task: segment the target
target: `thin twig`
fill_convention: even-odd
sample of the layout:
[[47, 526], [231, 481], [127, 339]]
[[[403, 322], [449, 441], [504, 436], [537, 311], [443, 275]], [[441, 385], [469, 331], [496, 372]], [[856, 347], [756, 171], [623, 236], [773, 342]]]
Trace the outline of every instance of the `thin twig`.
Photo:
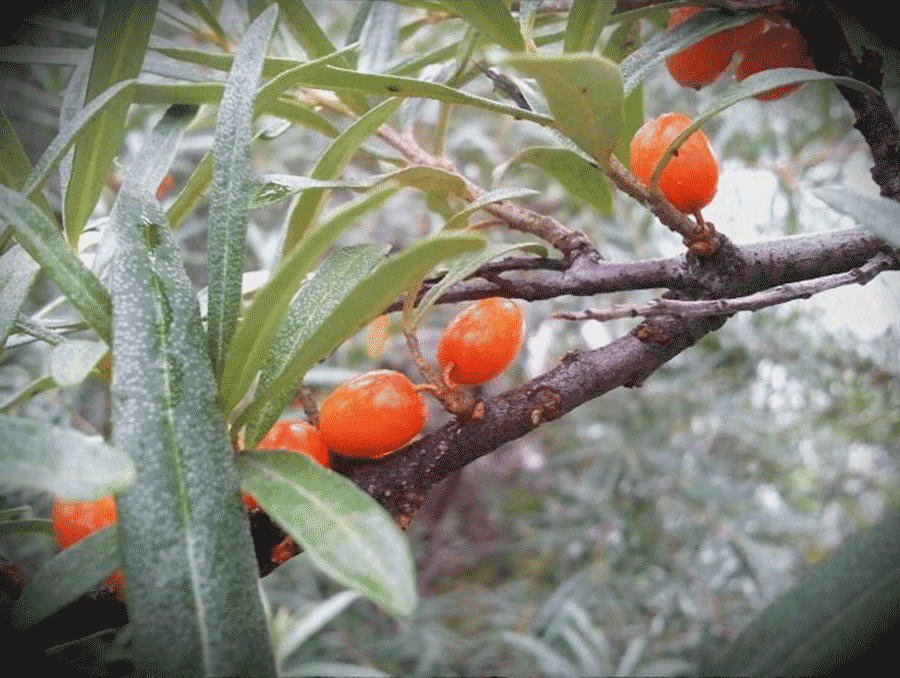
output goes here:
[[683, 318], [719, 315], [731, 315], [740, 311], [756, 310], [811, 296], [835, 288], [853, 283], [866, 284], [881, 272], [892, 268], [896, 265], [892, 257], [884, 253], [878, 253], [865, 264], [844, 273], [825, 276], [811, 280], [786, 284], [761, 292], [737, 298], [692, 301], [665, 299], [659, 298], [645, 304], [615, 304], [604, 309], [588, 310], [578, 312], [553, 314], [553, 318], [568, 320], [597, 320], [601, 321], [640, 316], [645, 317], [667, 315]]
[[[600, 257], [594, 246], [584, 233], [569, 229], [555, 219], [534, 212], [521, 207], [509, 201], [503, 201], [486, 205], [482, 209], [502, 221], [510, 228], [537, 236], [558, 249], [571, 261], [579, 255], [588, 253]], [[459, 196], [470, 203], [485, 195], [485, 191], [462, 175], [457, 173], [449, 161], [435, 157], [423, 149], [411, 135], [400, 133], [385, 124], [378, 132], [378, 136], [401, 154], [412, 164], [439, 168], [457, 175], [465, 183], [465, 191]]]

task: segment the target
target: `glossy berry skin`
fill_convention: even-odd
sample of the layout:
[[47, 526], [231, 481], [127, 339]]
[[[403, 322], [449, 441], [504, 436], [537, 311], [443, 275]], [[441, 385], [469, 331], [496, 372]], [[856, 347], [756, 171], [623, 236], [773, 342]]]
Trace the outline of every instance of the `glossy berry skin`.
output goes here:
[[[790, 67], [795, 68], [814, 68], [808, 55], [805, 40], [797, 30], [790, 26], [775, 26], [755, 38], [746, 46], [742, 60], [738, 64], [735, 74], [736, 79], [742, 80], [751, 75], [769, 69]], [[755, 95], [756, 100], [770, 101], [782, 98], [792, 93], [801, 87], [801, 83], [786, 85]]]
[[281, 449], [307, 454], [322, 466], [327, 468], [329, 464], [328, 449], [318, 429], [307, 422], [302, 420], [278, 420], [257, 445], [257, 449]]
[[374, 458], [386, 455], [404, 445], [415, 437], [423, 427], [427, 412], [426, 403], [413, 384], [404, 374], [390, 370], [377, 370], [354, 377], [340, 385], [323, 402], [320, 410], [319, 429], [329, 449], [344, 455], [353, 457]]
[[[682, 86], [700, 89], [712, 83], [728, 67], [736, 49], [734, 34], [730, 31], [720, 31], [705, 38], [685, 49], [672, 55], [666, 59], [666, 67], [673, 79]], [[671, 14], [667, 24], [668, 31], [703, 11], [698, 7], [686, 7], [676, 10]]]
[[[57, 498], [54, 503], [51, 516], [53, 532], [60, 550], [66, 549], [95, 531], [112, 524], [117, 520], [115, 504], [113, 497], [105, 497], [96, 500], [77, 502]], [[121, 598], [125, 583], [123, 570], [118, 570], [107, 578], [106, 582], [117, 594]]]
[[454, 364], [448, 376], [453, 383], [468, 385], [482, 384], [496, 377], [509, 365], [516, 355], [523, 341], [523, 321], [521, 311], [516, 303], [508, 299], [496, 297], [477, 301], [459, 313], [446, 328], [440, 339], [436, 359], [443, 370], [452, 362]]
[[[257, 445], [257, 449], [281, 449], [305, 454], [309, 456], [325, 468], [329, 468], [329, 451], [318, 429], [307, 422], [302, 420], [278, 420]], [[259, 505], [252, 496], [245, 492], [241, 494], [248, 509], [259, 508]]]
[[[718, 178], [718, 165], [706, 136], [699, 129], [684, 142], [662, 171], [657, 185], [665, 197], [674, 207], [687, 214], [693, 214], [710, 203], [716, 193]], [[637, 131], [630, 145], [632, 172], [647, 187], [653, 171], [669, 144], [690, 125], [690, 118], [680, 113], [667, 113], [648, 121]]]

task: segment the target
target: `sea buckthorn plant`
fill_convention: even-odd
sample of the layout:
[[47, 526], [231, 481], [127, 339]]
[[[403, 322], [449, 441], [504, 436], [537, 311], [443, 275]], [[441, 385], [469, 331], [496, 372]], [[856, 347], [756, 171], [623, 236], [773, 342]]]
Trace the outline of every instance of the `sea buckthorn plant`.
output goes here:
[[888, 25], [867, 3], [758, 0], [677, 6], [658, 0], [315, 2], [154, 2], [56, 3], [22, 23], [1, 50], [0, 103], [0, 540], [2, 637], [30, 663], [67, 676], [79, 667], [93, 675], [432, 675], [777, 674], [826, 672], [873, 642], [896, 609], [898, 436], [896, 307], [885, 283], [898, 280], [900, 144]]

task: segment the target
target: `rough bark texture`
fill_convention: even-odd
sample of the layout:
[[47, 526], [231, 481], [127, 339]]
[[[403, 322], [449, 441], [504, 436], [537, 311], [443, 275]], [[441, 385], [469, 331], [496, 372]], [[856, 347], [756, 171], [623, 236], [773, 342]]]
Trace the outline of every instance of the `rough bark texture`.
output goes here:
[[[689, 251], [681, 257], [635, 262], [606, 262], [583, 234], [571, 231], [551, 218], [534, 214], [507, 202], [491, 206], [490, 213], [511, 228], [542, 237], [562, 250], [563, 259], [514, 257], [485, 267], [470, 279], [449, 289], [439, 300], [445, 303], [501, 295], [530, 301], [567, 295], [590, 296], [622, 290], [665, 289], [665, 297], [677, 299], [725, 299], [764, 291], [780, 285], [855, 270], [883, 251], [893, 257], [893, 268], [900, 268], [896, 252], [872, 234], [857, 229], [785, 238], [737, 247], [721, 236], [721, 248], [712, 256], [700, 257]], [[451, 422], [376, 464], [337, 459], [335, 466], [383, 504], [406, 527], [434, 485], [472, 461], [615, 388], [640, 386], [656, 369], [726, 322], [727, 316], [692, 318], [658, 316], [643, 321], [630, 333], [601, 348], [570, 353], [552, 370], [506, 393], [484, 402], [471, 420]], [[876, 40], [862, 41], [857, 59], [837, 18], [831, 14], [825, 2], [778, 2], [731, 3], [732, 9], [765, 9], [782, 13], [804, 34], [818, 70], [856, 78], [880, 88], [883, 80], [881, 56], [875, 48]], [[872, 175], [886, 197], [900, 198], [900, 132], [883, 96], [839, 88], [856, 117], [856, 125], [874, 154]], [[446, 160], [429, 157], [412, 139], [389, 131], [382, 135], [413, 163], [449, 167]], [[659, 3], [651, 1], [617, 3], [617, 12]], [[472, 196], [482, 191], [470, 185]]]

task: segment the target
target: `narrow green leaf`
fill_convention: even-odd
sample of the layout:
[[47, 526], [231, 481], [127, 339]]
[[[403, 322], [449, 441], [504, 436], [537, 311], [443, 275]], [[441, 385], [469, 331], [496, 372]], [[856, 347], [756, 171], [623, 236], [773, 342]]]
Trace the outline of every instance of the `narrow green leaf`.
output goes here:
[[4, 186], [0, 186], [0, 216], [15, 229], [17, 241], [41, 266], [45, 273], [50, 276], [85, 320], [107, 344], [111, 346], [111, 304], [109, 294], [100, 281], [70, 249], [59, 230], [38, 207], [23, 195], [10, 190]]
[[538, 8], [543, 0], [525, 0], [519, 3], [519, 28], [524, 41], [526, 51], [534, 51], [535, 47], [534, 40], [534, 25]]
[[223, 369], [223, 375], [219, 385], [219, 399], [223, 412], [229, 413], [248, 390], [273, 342], [275, 330], [291, 299], [317, 260], [341, 230], [353, 223], [360, 214], [379, 205], [397, 190], [389, 187], [385, 191], [377, 190], [369, 199], [352, 204], [339, 212], [297, 245], [262, 289], [258, 291], [238, 326]]
[[49, 376], [43, 376], [33, 381], [27, 385], [0, 406], [0, 413], [7, 413], [24, 404], [35, 396], [52, 388], [56, 387], [56, 382]]
[[[87, 95], [87, 87], [90, 74], [91, 58], [92, 54], [91, 50], [86, 50], [83, 59], [73, 70], [64, 91], [59, 113], [59, 121], [58, 130], [63, 130], [69, 127], [84, 107]], [[60, 190], [60, 203], [66, 205], [66, 192], [71, 180], [74, 155], [74, 147], [70, 147], [60, 162], [58, 171]], [[51, 219], [56, 219], [54, 214]]]
[[498, 0], [444, 0], [442, 3], [487, 37], [509, 51], [518, 52], [525, 50], [525, 45], [517, 23], [513, 18], [506, 3]]
[[765, 609], [724, 652], [712, 665], [704, 668], [704, 675], [825, 675], [842, 665], [847, 659], [861, 652], [878, 637], [894, 631], [888, 627], [896, 617], [900, 591], [900, 512], [893, 510], [870, 529], [851, 538], [806, 577], [799, 586]]
[[573, 0], [568, 16], [563, 45], [563, 51], [567, 53], [578, 52], [592, 52], [616, 4], [614, 0]]
[[703, 114], [707, 119], [737, 102], [763, 92], [788, 84], [816, 81], [829, 81], [839, 85], [874, 94], [878, 94], [879, 90], [864, 82], [851, 78], [837, 76], [809, 69], [799, 68], [778, 68], [762, 71], [752, 75], [741, 81], [735, 82], [723, 91]]
[[[19, 140], [5, 112], [0, 107], [0, 183], [13, 189], [20, 189], [26, 181], [32, 170], [32, 165]], [[37, 194], [32, 199], [49, 215], [54, 214], [43, 195]]]
[[518, 56], [509, 58], [508, 62], [524, 74], [537, 80], [546, 98], [557, 129], [583, 149], [604, 168], [608, 163], [610, 154], [616, 145], [622, 122], [623, 93], [621, 76], [617, 65], [606, 58], [583, 53], [560, 56]]
[[0, 448], [5, 452], [0, 458], [0, 476], [8, 483], [20, 487], [45, 491], [70, 500], [83, 501], [107, 496], [125, 488], [135, 478], [135, 466], [125, 454], [106, 444], [99, 438], [90, 437], [74, 429], [62, 429], [41, 421], [0, 415]]
[[202, 0], [186, 0], [187, 7], [197, 14], [200, 18], [212, 31], [222, 44], [227, 44], [227, 35], [213, 13], [209, 9]]
[[345, 45], [348, 45], [359, 40], [361, 34], [372, 8], [375, 3], [369, 2], [360, 2], [356, 12], [350, 22], [345, 41]]
[[848, 188], [840, 186], [833, 186], [814, 189], [813, 194], [834, 210], [852, 219], [862, 227], [867, 229], [886, 240], [896, 247], [900, 247], [900, 204], [889, 198], [868, 196]]
[[[261, 393], [282, 373], [292, 357], [318, 326], [322, 324], [341, 300], [381, 262], [390, 247], [384, 245], [364, 245], [352, 247], [341, 248], [328, 257], [318, 268], [312, 278], [301, 287], [278, 323], [271, 349], [266, 357], [261, 369], [256, 391]], [[253, 448], [277, 420], [292, 398], [292, 390], [285, 390], [260, 412], [260, 416], [247, 424], [244, 433], [244, 440], [249, 448]]]
[[250, 150], [254, 99], [267, 46], [277, 18], [277, 6], [272, 6], [251, 24], [235, 57], [233, 68], [229, 74], [219, 111], [213, 150], [213, 172], [209, 219], [208, 254], [209, 303], [207, 321], [209, 349], [214, 373], [219, 377], [240, 309], [241, 295], [241, 277], [245, 264], [245, 251], [250, 175]]
[[257, 115], [266, 108], [279, 96], [303, 80], [306, 75], [320, 71], [323, 67], [332, 64], [345, 62], [347, 56], [358, 49], [358, 45], [354, 44], [337, 51], [326, 54], [316, 59], [287, 69], [275, 76], [260, 89], [255, 106], [255, 114]]
[[58, 611], [74, 600], [98, 587], [104, 579], [123, 564], [118, 544], [118, 528], [114, 525], [98, 530], [61, 552], [43, 566], [26, 586], [14, 604], [12, 617], [15, 627], [19, 630], [26, 629]]
[[[63, 211], [66, 236], [69, 243], [75, 246], [85, 223], [93, 211], [123, 139], [130, 99], [123, 97], [110, 102], [85, 128], [83, 136], [76, 142], [72, 168], [72, 180], [66, 188], [66, 198]], [[131, 0], [118, 0], [106, 4], [94, 44], [91, 71], [87, 87], [85, 102], [92, 100], [114, 84], [136, 78], [139, 73], [156, 13], [157, 0], [142, 2]]]
[[353, 289], [333, 310], [326, 321], [321, 324], [293, 356], [278, 378], [254, 399], [238, 420], [239, 425], [256, 417], [260, 411], [280, 393], [302, 379], [308, 369], [367, 323], [382, 314], [386, 307], [418, 281], [439, 262], [482, 249], [485, 243], [482, 237], [476, 234], [454, 234], [434, 237], [412, 246], [383, 263]]
[[204, 105], [218, 105], [222, 98], [224, 90], [224, 85], [220, 83], [150, 83], [140, 82], [136, 88], [133, 103], [144, 105], [171, 105], [175, 104]]
[[571, 194], [583, 200], [602, 214], [607, 215], [611, 213], [612, 199], [605, 175], [595, 164], [571, 149], [547, 147], [534, 147], [523, 150], [509, 164], [527, 163], [538, 167], [553, 177]]
[[[310, 173], [311, 179], [330, 180], [336, 178], [343, 170], [364, 141], [376, 133], [379, 128], [399, 107], [402, 102], [401, 98], [392, 98], [382, 103], [365, 114], [339, 135], [323, 153]], [[286, 253], [293, 249], [310, 226], [314, 224], [327, 194], [325, 189], [311, 189], [304, 192], [297, 201], [289, 217], [283, 252]]]
[[393, 183], [399, 186], [416, 188], [426, 192], [435, 192], [447, 194], [462, 194], [466, 188], [465, 182], [460, 176], [442, 169], [422, 166], [410, 166], [388, 174], [376, 175], [360, 181], [322, 180], [304, 176], [271, 174], [265, 175], [254, 181], [250, 201], [251, 209], [278, 203], [296, 194], [309, 189], [327, 189], [340, 188], [365, 191], [387, 183]]
[[408, 77], [365, 73], [328, 66], [307, 75], [296, 84], [314, 88], [336, 91], [344, 89], [352, 89], [373, 94], [402, 97], [419, 97], [471, 106], [552, 127], [554, 123], [548, 116], [466, 93], [451, 87]]
[[30, 195], [40, 188], [46, 180], [50, 172], [61, 159], [72, 143], [85, 132], [85, 127], [108, 105], [114, 105], [123, 101], [130, 101], [133, 96], [136, 85], [135, 79], [117, 83], [96, 97], [75, 116], [67, 127], [61, 129], [39, 159], [27, 180], [21, 188], [23, 194]]
[[358, 70], [365, 72], [379, 73], [387, 70], [395, 59], [397, 50], [400, 13], [400, 7], [393, 3], [371, 3], [371, 9], [360, 40], [361, 47], [357, 63]]
[[65, 336], [61, 333], [20, 313], [15, 320], [15, 325], [18, 332], [29, 335], [34, 338], [53, 346], [65, 340]]
[[879, 92], [867, 84], [855, 79], [832, 75], [812, 70], [799, 68], [780, 68], [760, 72], [729, 86], [680, 134], [671, 142], [657, 164], [650, 178], [649, 186], [657, 184], [660, 175], [677, 150], [693, 133], [714, 116], [738, 102], [757, 94], [781, 86], [798, 82], [811, 81], [831, 81], [851, 88], [874, 93]]
[[370, 181], [377, 185], [393, 182], [401, 186], [413, 188], [426, 192], [432, 192], [446, 194], [463, 195], [467, 189], [465, 180], [456, 173], [437, 168], [421, 166], [410, 166], [388, 174], [371, 177]]
[[52, 528], [52, 521], [49, 519], [18, 519], [16, 520], [6, 520], [0, 521], [0, 537], [15, 535], [43, 534], [52, 538], [54, 535]]
[[0, 257], [0, 356], [1, 358], [7, 337], [14, 326], [19, 312], [29, 293], [40, 267], [34, 259], [21, 247], [13, 247]]
[[451, 286], [467, 278], [479, 268], [493, 260], [510, 252], [520, 249], [530, 251], [536, 254], [546, 256], [546, 247], [537, 243], [521, 243], [512, 245], [504, 244], [488, 245], [482, 251], [468, 255], [464, 255], [454, 260], [440, 281], [429, 289], [414, 309], [412, 316], [413, 323], [417, 325], [442, 294]]
[[66, 340], [55, 346], [50, 354], [50, 375], [58, 385], [64, 387], [73, 386], [81, 383], [93, 369], [102, 357], [109, 351], [109, 347], [100, 341], [77, 340]]
[[281, 202], [299, 193], [312, 189], [332, 189], [336, 188], [351, 189], [364, 189], [369, 187], [365, 183], [337, 180], [322, 180], [304, 176], [272, 174], [251, 180], [249, 190], [249, 209], [253, 210]]
[[[360, 597], [360, 594], [354, 591], [341, 591], [322, 602], [303, 612], [302, 616], [290, 628], [278, 644], [277, 651], [277, 660], [279, 665], [295, 651], [301, 647], [310, 637], [320, 630]], [[340, 675], [347, 675], [360, 676], [358, 672], [348, 672]], [[282, 675], [294, 675], [287, 674], [282, 670]]]
[[216, 403], [216, 385], [211, 368], [197, 298], [166, 220], [145, 179], [165, 162], [153, 155], [169, 156], [171, 143], [193, 117], [171, 108], [128, 170], [110, 219], [118, 243], [113, 272], [115, 377], [112, 388], [114, 434], [117, 445], [132, 457], [139, 473], [134, 483], [116, 499], [128, 586], [129, 621], [134, 629], [134, 649], [140, 661], [148, 662], [160, 675], [202, 672], [207, 675], [271, 675], [275, 673], [258, 585], [258, 576], [252, 541], [240, 498], [233, 454], [223, 416]]
[[206, 188], [212, 179], [213, 165], [213, 155], [211, 151], [204, 155], [200, 162], [188, 178], [184, 186], [167, 210], [166, 215], [172, 228], [177, 228], [198, 204], [205, 193]]
[[278, 4], [285, 24], [289, 27], [300, 44], [311, 58], [321, 57], [336, 51], [335, 47], [318, 24], [312, 14], [302, 1], [278, 0]]
[[467, 217], [487, 205], [494, 203], [538, 194], [539, 192], [533, 189], [512, 187], [496, 189], [487, 193], [476, 200], [472, 201], [465, 209], [454, 214], [452, 218], [447, 221], [443, 228], [449, 230], [463, 228], [468, 226]]
[[[310, 57], [316, 59], [328, 55], [337, 51], [304, 3], [299, 0], [277, 0], [285, 25], [290, 28], [294, 36]], [[337, 92], [339, 99], [355, 113], [360, 116], [369, 109], [369, 105], [364, 97], [354, 92]], [[341, 66], [350, 66], [350, 61], [343, 56]]]
[[[167, 42], [163, 44], [151, 40], [150, 47], [152, 51], [181, 62], [203, 66], [207, 68], [226, 72], [230, 71], [233, 65], [234, 55], [227, 53], [210, 51], [171, 45]], [[271, 78], [302, 63], [294, 59], [269, 57], [264, 60], [262, 71], [263, 78]]]
[[397, 615], [411, 617], [417, 604], [416, 574], [408, 541], [389, 514], [372, 498], [346, 478], [322, 467], [305, 455], [281, 451], [250, 451], [237, 455], [237, 463], [243, 478], [242, 488], [252, 494], [274, 521], [302, 546], [314, 564], [341, 584], [362, 594]]
[[281, 97], [275, 100], [268, 105], [263, 112], [290, 122], [310, 129], [326, 136], [335, 137], [339, 134], [339, 130], [328, 120], [312, 108], [299, 102]]
[[[238, 326], [224, 366], [219, 384], [219, 400], [223, 412], [229, 413], [247, 392], [273, 341], [275, 329], [291, 299], [317, 260], [338, 234], [353, 221], [351, 215], [358, 214], [358, 210], [352, 209], [348, 212], [340, 213], [304, 238], [281, 263], [278, 269], [262, 289], [258, 291]], [[371, 202], [358, 203], [356, 207], [372, 208], [389, 196], [390, 192], [376, 194]]]
[[706, 11], [699, 13], [671, 30], [660, 31], [643, 45], [622, 61], [620, 65], [623, 82], [624, 92], [627, 96], [667, 57], [686, 48], [708, 36], [726, 29], [739, 26], [755, 19], [757, 15], [736, 15], [730, 12]]

